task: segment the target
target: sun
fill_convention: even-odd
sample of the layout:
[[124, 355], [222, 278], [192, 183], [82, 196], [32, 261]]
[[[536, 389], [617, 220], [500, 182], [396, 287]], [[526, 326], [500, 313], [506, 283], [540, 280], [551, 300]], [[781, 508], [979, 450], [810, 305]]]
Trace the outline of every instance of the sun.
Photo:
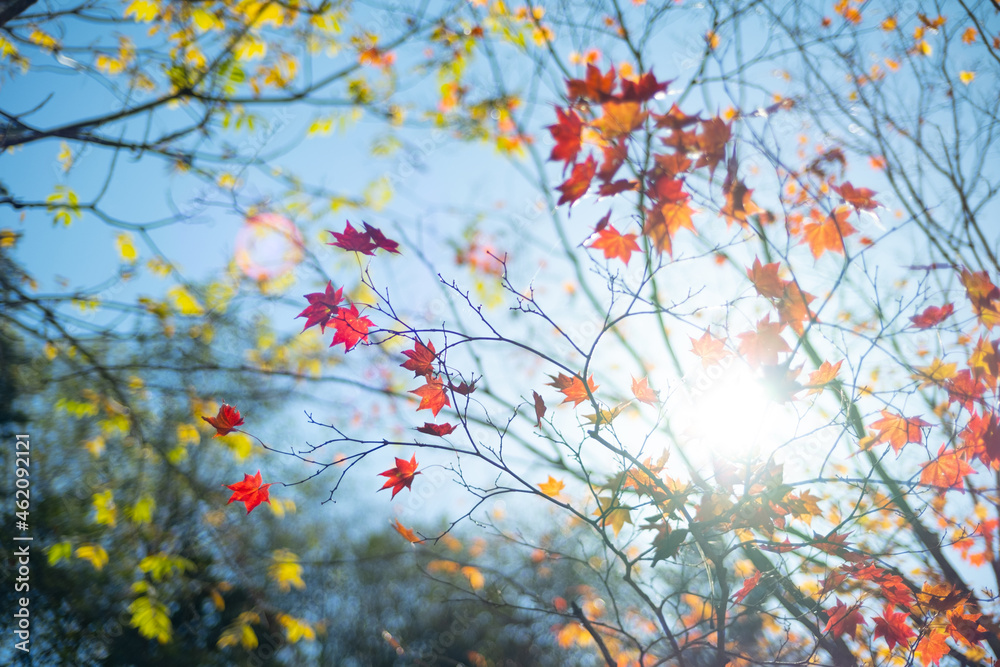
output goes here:
[[721, 363], [706, 369], [684, 384], [687, 402], [676, 417], [688, 456], [694, 460], [709, 460], [717, 458], [733, 461], [746, 460], [771, 453], [780, 443], [782, 433], [790, 426], [794, 427], [794, 419], [788, 408], [774, 401], [762, 381], [743, 363]]

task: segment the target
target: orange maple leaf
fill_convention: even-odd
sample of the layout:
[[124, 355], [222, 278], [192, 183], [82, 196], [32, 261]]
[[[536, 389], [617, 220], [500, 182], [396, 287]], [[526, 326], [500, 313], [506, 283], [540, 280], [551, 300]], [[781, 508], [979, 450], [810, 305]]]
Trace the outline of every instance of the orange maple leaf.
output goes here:
[[824, 252], [828, 251], [844, 254], [845, 250], [845, 244], [844, 239], [857, 231], [847, 220], [851, 210], [847, 207], [839, 207], [822, 222], [813, 222], [805, 224], [803, 232], [814, 258], [818, 259]]
[[538, 485], [540, 490], [546, 495], [553, 497], [559, 496], [566, 485], [560, 480], [556, 479], [549, 475], [547, 481]]
[[641, 402], [651, 405], [656, 405], [659, 401], [659, 392], [651, 389], [648, 385], [648, 381], [645, 377], [640, 380], [636, 380], [633, 376], [631, 387], [632, 392], [635, 398]]
[[751, 366], [756, 367], [762, 364], [769, 365], [778, 365], [778, 353], [792, 352], [787, 343], [780, 335], [785, 325], [780, 323], [771, 323], [769, 314], [757, 324], [756, 331], [742, 333], [737, 336], [740, 340], [738, 350], [747, 360]]
[[254, 477], [246, 473], [244, 480], [232, 485], [224, 485], [234, 492], [227, 504], [234, 502], [244, 502], [248, 514], [255, 508], [263, 502], [270, 503], [268, 490], [272, 483], [262, 484], [262, 477], [259, 469]]
[[730, 191], [726, 193], [726, 203], [720, 211], [726, 220], [727, 228], [734, 222], [745, 228], [747, 224], [747, 216], [759, 214], [763, 211], [753, 202], [751, 197], [753, 190], [747, 188], [743, 181], [738, 181], [733, 186]]
[[802, 335], [804, 328], [804, 323], [814, 321], [817, 316], [809, 309], [809, 304], [815, 300], [814, 296], [806, 292], [801, 291], [797, 283], [788, 280], [785, 284], [784, 292], [781, 299], [777, 305], [780, 322], [790, 325], [797, 334]]
[[956, 452], [952, 451], [944, 452], [946, 446], [942, 445], [937, 459], [924, 464], [920, 477], [920, 482], [925, 485], [942, 488], [951, 488], [962, 489], [965, 476], [975, 472], [972, 466], [958, 456]]
[[833, 188], [846, 202], [857, 210], [873, 210], [882, 205], [873, 199], [875, 192], [867, 188], [856, 188], [849, 182], [845, 182], [840, 186], [833, 186]]
[[418, 464], [413, 453], [410, 461], [395, 456], [395, 467], [386, 470], [377, 475], [389, 478], [379, 490], [380, 491], [389, 488], [393, 489], [392, 498], [404, 488], [410, 489], [415, 475], [421, 473], [416, 471]]
[[828, 361], [824, 360], [819, 369], [810, 373], [808, 383], [811, 388], [809, 394], [822, 393], [822, 387], [835, 379], [841, 367], [843, 360], [838, 361], [836, 364], [832, 364]]
[[689, 338], [692, 344], [691, 352], [700, 357], [703, 367], [707, 368], [717, 363], [722, 359], [729, 356], [730, 352], [725, 347], [725, 340], [714, 337], [707, 328], [704, 333], [699, 339]]
[[1000, 298], [1000, 290], [991, 281], [986, 271], [976, 272], [971, 272], [962, 267], [960, 274], [960, 279], [966, 290], [974, 311], [980, 322], [990, 330], [997, 324], [1000, 324], [1000, 309], [997, 302]]
[[746, 271], [758, 294], [765, 297], [779, 299], [785, 294], [785, 282], [778, 275], [780, 263], [776, 262], [762, 265], [759, 259], [755, 257], [753, 265]]
[[218, 411], [216, 417], [208, 417], [202, 416], [202, 419], [216, 429], [216, 433], [213, 437], [225, 436], [232, 432], [239, 426], [245, 423], [239, 411], [235, 408], [227, 404], [223, 404]]
[[717, 164], [725, 158], [725, 146], [731, 137], [731, 126], [718, 117], [715, 117], [701, 122], [701, 133], [698, 137], [698, 145], [701, 155], [696, 163], [695, 167], [709, 166], [711, 173], [716, 168]]
[[394, 520], [393, 527], [396, 531], [411, 543], [419, 543], [423, 541], [421, 538], [416, 535], [412, 529], [407, 528], [398, 520]]
[[562, 403], [573, 402], [574, 408], [581, 403], [589, 400], [588, 391], [592, 394], [599, 388], [594, 384], [592, 375], [588, 378], [586, 387], [579, 375], [569, 376], [559, 373], [558, 377], [553, 376], [549, 376], [554, 381], [546, 384], [555, 388], [566, 396]]
[[924, 667], [931, 665], [939, 665], [940, 659], [950, 652], [950, 648], [946, 642], [949, 634], [936, 630], [931, 630], [931, 632], [923, 637], [918, 644], [916, 648], [916, 655], [921, 661]]
[[872, 423], [871, 427], [878, 432], [873, 444], [889, 443], [897, 454], [907, 443], [915, 443], [919, 444], [923, 442], [922, 428], [932, 425], [918, 417], [905, 418], [901, 415], [891, 413], [887, 410], [881, 410], [882, 419]]
[[617, 258], [628, 264], [632, 252], [640, 252], [640, 248], [636, 242], [637, 235], [632, 233], [622, 235], [613, 226], [609, 224], [597, 232], [598, 238], [592, 241], [588, 247], [603, 250], [605, 259]]
[[642, 125], [649, 113], [643, 110], [638, 102], [630, 101], [621, 101], [616, 99], [607, 101], [602, 105], [603, 115], [590, 125], [607, 140], [611, 140], [628, 135]]
[[450, 400], [444, 388], [442, 380], [438, 378], [428, 378], [425, 385], [409, 392], [420, 396], [421, 400], [417, 410], [426, 409], [430, 409], [435, 417], [443, 407], [450, 406]]

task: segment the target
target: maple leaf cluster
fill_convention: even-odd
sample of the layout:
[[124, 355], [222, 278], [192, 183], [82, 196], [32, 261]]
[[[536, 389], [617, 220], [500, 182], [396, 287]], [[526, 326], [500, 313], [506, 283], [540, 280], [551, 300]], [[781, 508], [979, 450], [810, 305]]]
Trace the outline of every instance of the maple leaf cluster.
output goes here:
[[389, 239], [378, 229], [373, 227], [367, 223], [363, 223], [365, 232], [357, 231], [348, 220], [343, 232], [339, 233], [331, 231], [329, 232], [336, 240], [327, 244], [369, 256], [374, 255], [375, 250], [383, 250], [395, 254], [400, 254], [398, 242]]
[[343, 343], [346, 351], [352, 350], [359, 342], [368, 342], [368, 332], [374, 324], [370, 319], [361, 315], [355, 303], [348, 301], [346, 306], [339, 305], [343, 299], [343, 287], [334, 291], [331, 281], [324, 291], [304, 295], [310, 304], [296, 318], [307, 318], [303, 331], [318, 324], [323, 332], [327, 326], [331, 326], [336, 330], [330, 347]]

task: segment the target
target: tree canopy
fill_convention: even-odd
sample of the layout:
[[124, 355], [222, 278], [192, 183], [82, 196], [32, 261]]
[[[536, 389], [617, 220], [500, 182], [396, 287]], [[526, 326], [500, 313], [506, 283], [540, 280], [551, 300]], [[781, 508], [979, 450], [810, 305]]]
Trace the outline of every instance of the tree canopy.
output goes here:
[[36, 622], [68, 629], [36, 638], [39, 660], [225, 664], [990, 665], [1000, 656], [1000, 417], [998, 411], [1000, 292], [999, 10], [993, 2], [544, 2], [515, 6], [496, 0], [394, 4], [351, 2], [88, 0], [63, 6], [13, 2], [0, 4], [0, 132], [3, 284], [2, 347], [8, 432], [32, 432], [30, 524], [37, 541], [31, 606]]

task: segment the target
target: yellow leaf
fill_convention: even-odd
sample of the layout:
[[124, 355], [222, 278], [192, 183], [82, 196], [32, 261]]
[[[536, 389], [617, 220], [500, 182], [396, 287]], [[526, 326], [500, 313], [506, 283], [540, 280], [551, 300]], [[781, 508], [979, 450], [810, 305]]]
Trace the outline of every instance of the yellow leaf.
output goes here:
[[179, 285], [172, 288], [168, 291], [168, 296], [172, 301], [175, 308], [183, 315], [191, 315], [196, 316], [204, 314], [204, 310], [197, 300], [184, 286]]
[[484, 577], [478, 569], [472, 566], [466, 566], [461, 568], [461, 572], [467, 577], [473, 590], [481, 590], [484, 585]]
[[126, 514], [133, 523], [137, 525], [151, 523], [152, 519], [152, 515], [155, 508], [155, 500], [149, 496], [143, 496], [130, 508], [126, 510]]
[[36, 28], [31, 33], [29, 37], [30, 41], [35, 44], [50, 52], [53, 52], [59, 48], [59, 42], [52, 36]]
[[936, 384], [941, 385], [947, 380], [955, 376], [957, 365], [956, 363], [946, 364], [941, 360], [936, 358], [930, 365], [922, 367], [915, 367], [916, 373], [912, 374], [913, 379], [921, 381], [920, 389]]
[[[601, 408], [599, 422], [601, 424], [610, 424], [625, 408], [626, 404], [621, 404], [610, 409], [610, 410]], [[593, 414], [589, 415], [585, 415], [585, 417], [590, 424], [598, 424], [598, 418], [597, 414]]]
[[970, 71], [960, 71], [959, 76], [960, 81], [965, 85], [969, 85], [973, 81], [975, 77], [975, 73]]
[[132, 613], [131, 625], [139, 630], [142, 636], [151, 639], [156, 639], [159, 643], [164, 644], [170, 640], [172, 632], [171, 622], [165, 605], [147, 596], [142, 596], [133, 601], [129, 608]]
[[283, 592], [289, 592], [292, 586], [298, 589], [304, 588], [305, 584], [301, 576], [303, 571], [302, 567], [298, 562], [298, 556], [289, 550], [281, 549], [273, 552], [272, 557], [275, 562], [269, 567], [269, 574]]
[[49, 564], [51, 565], [55, 564], [64, 559], [69, 559], [72, 554], [72, 547], [71, 543], [67, 541], [63, 541], [50, 546], [47, 550], [47, 559]]
[[616, 538], [625, 523], [632, 524], [629, 508], [623, 507], [617, 504], [613, 497], [598, 497], [599, 508], [593, 514], [602, 517], [601, 522], [605, 528], [608, 524], [612, 525]]
[[306, 622], [286, 614], [279, 614], [277, 617], [278, 622], [285, 628], [286, 636], [290, 643], [295, 643], [302, 639], [310, 641], [315, 640], [316, 636], [314, 629]]
[[540, 490], [545, 494], [549, 496], [555, 497], [560, 495], [562, 490], [565, 488], [565, 484], [561, 481], [549, 476], [547, 481], [538, 485]]
[[214, 30], [220, 30], [224, 29], [224, 25], [218, 17], [203, 9], [199, 8], [192, 11], [191, 16], [197, 27], [203, 32]]
[[134, 0], [126, 9], [124, 15], [126, 19], [130, 16], [134, 16], [136, 22], [152, 22], [156, 17], [159, 10], [157, 4], [148, 0]]
[[129, 233], [119, 233], [116, 238], [116, 247], [120, 256], [125, 263], [134, 264], [137, 258], [137, 252]]
[[193, 562], [183, 557], [171, 555], [161, 552], [145, 557], [139, 563], [140, 570], [144, 572], [149, 573], [153, 580], [158, 582], [170, 577], [177, 573], [185, 571], [192, 571], [196, 568]]
[[96, 512], [96, 523], [103, 525], [116, 526], [117, 509], [113, 499], [113, 491], [108, 490], [103, 492], [94, 494], [92, 501], [93, 506]]
[[100, 570], [108, 563], [108, 555], [104, 548], [98, 545], [90, 544], [86, 544], [77, 548], [75, 552], [75, 557], [89, 561], [95, 569]]

